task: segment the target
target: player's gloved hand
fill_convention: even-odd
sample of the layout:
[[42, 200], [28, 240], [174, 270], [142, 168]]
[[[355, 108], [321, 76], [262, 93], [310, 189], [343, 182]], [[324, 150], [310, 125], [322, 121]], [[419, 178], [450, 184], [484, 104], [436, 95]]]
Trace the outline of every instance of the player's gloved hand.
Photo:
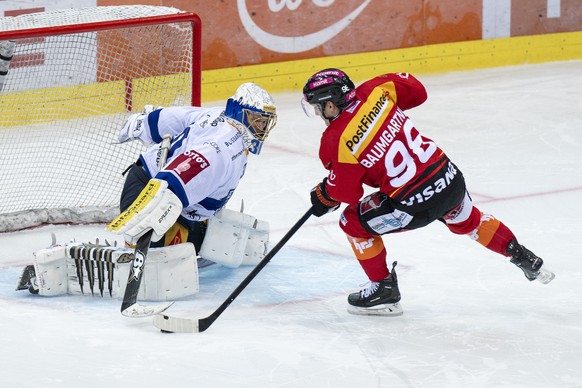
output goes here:
[[338, 209], [341, 203], [335, 200], [328, 195], [326, 190], [326, 186], [327, 178], [324, 178], [322, 182], [315, 186], [310, 192], [311, 202], [313, 206], [313, 215], [319, 217], [325, 214], [330, 213]]
[[139, 139], [139, 137], [143, 131], [143, 121], [146, 116], [144, 113], [138, 113], [130, 115], [122, 127], [119, 133], [118, 138], [119, 142], [122, 143], [132, 140]]
[[143, 123], [146, 118], [148, 114], [155, 110], [162, 109], [162, 107], [158, 107], [151, 105], [145, 105], [143, 113], [138, 113], [130, 115], [122, 127], [119, 133], [118, 138], [118, 142], [122, 143], [136, 139], [144, 141], [141, 138], [144, 128]]
[[155, 178], [150, 180], [146, 186], [132, 204], [109, 224], [107, 228], [117, 234], [124, 234], [127, 243], [135, 245], [138, 239], [149, 230], [153, 229], [152, 241], [159, 241], [167, 231], [177, 220], [183, 208], [181, 201], [169, 188], [167, 182]]

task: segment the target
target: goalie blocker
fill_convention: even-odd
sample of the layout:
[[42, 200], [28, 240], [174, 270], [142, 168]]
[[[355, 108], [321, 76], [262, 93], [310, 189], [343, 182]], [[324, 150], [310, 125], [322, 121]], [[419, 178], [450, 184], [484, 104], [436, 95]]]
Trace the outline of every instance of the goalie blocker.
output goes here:
[[[198, 292], [199, 288], [197, 259], [202, 258], [232, 268], [242, 265], [256, 265], [265, 257], [269, 238], [269, 226], [267, 222], [259, 220], [252, 216], [227, 209], [223, 209], [208, 221], [208, 226], [199, 257], [192, 243], [186, 243], [157, 248], [150, 248], [138, 296], [140, 300], [162, 301], [171, 300], [192, 295]], [[25, 268], [17, 286], [17, 290], [29, 289], [33, 293], [45, 296], [69, 294], [86, 295], [97, 295], [119, 299], [123, 297], [134, 253], [133, 249], [86, 243], [68, 243], [63, 245], [58, 244], [34, 253], [34, 264]]]

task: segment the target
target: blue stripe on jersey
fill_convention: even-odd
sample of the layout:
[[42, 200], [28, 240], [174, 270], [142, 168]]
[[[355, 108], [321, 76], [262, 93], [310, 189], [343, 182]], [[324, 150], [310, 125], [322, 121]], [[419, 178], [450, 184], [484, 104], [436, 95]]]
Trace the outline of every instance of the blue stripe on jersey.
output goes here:
[[161, 109], [159, 109], [152, 112], [148, 115], [148, 123], [153, 141], [156, 143], [160, 143], [163, 139], [159, 132], [159, 128], [158, 125]]
[[153, 177], [151, 171], [149, 171], [147, 164], [143, 156], [143, 154], [142, 153], [139, 157], [139, 161], [142, 167], [146, 172], [149, 178]]
[[173, 136], [171, 147], [170, 149], [172, 155], [173, 154], [175, 150], [181, 147], [184, 141], [188, 136], [190, 131], [190, 127], [186, 127], [182, 132], [174, 137]]
[[184, 189], [181, 182], [170, 172], [161, 170], [158, 174], [156, 174], [155, 178], [167, 181], [170, 189], [181, 201], [184, 208], [188, 206], [189, 204], [188, 198]]
[[[189, 204], [188, 198], [181, 182], [175, 175], [170, 172], [161, 170], [155, 177], [155, 178], [167, 181], [169, 187], [172, 191], [180, 200], [185, 209]], [[224, 207], [233, 194], [235, 189], [229, 191], [228, 195], [220, 199], [218, 199], [207, 197], [198, 202], [199, 205], [210, 211], [216, 211]]]
[[209, 197], [204, 198], [203, 200], [199, 202], [200, 205], [206, 209], [210, 211], [216, 211], [221, 208], [224, 207], [232, 195], [234, 191], [235, 190], [231, 190], [227, 196], [221, 199], [217, 199]]

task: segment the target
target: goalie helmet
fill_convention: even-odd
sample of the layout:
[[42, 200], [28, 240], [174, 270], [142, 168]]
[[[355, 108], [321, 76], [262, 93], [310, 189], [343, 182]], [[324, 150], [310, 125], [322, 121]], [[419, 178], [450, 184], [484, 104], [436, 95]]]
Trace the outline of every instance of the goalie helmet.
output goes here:
[[333, 68], [329, 68], [320, 71], [309, 78], [303, 89], [303, 96], [302, 105], [305, 112], [308, 116], [312, 117], [317, 114], [321, 116], [327, 101], [331, 101], [341, 110], [347, 107], [355, 98], [355, 85], [343, 71]]
[[245, 145], [249, 152], [255, 154], [259, 154], [263, 143], [271, 130], [275, 125], [277, 120], [276, 107], [273, 99], [264, 89], [253, 83], [245, 83], [240, 85], [235, 94], [227, 100], [225, 111], [225, 115], [241, 124], [237, 126], [241, 131]]

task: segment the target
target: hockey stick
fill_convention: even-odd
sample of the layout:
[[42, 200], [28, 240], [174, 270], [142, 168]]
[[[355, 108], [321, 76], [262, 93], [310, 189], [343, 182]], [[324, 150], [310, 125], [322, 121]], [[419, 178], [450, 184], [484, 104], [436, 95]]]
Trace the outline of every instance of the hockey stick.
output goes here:
[[[140, 287], [146, 259], [153, 232], [153, 230], [150, 230], [137, 240], [132, 267], [130, 270], [127, 283], [121, 307], [121, 314], [127, 317], [134, 317], [138, 318], [150, 316], [161, 313], [171, 306], [175, 302], [166, 302], [148, 306], [137, 303], [137, 298]], [[160, 147], [161, 154], [158, 163], [159, 169], [162, 169], [165, 164], [170, 147], [171, 137], [165, 135]]]
[[310, 208], [272, 249], [257, 265], [221, 305], [211, 314], [207, 317], [200, 319], [179, 318], [161, 314], [154, 316], [153, 324], [163, 332], [170, 332], [191, 333], [202, 332], [209, 328], [214, 322], [249, 284], [256, 276], [285, 244], [307, 220], [312, 214], [313, 208]]

